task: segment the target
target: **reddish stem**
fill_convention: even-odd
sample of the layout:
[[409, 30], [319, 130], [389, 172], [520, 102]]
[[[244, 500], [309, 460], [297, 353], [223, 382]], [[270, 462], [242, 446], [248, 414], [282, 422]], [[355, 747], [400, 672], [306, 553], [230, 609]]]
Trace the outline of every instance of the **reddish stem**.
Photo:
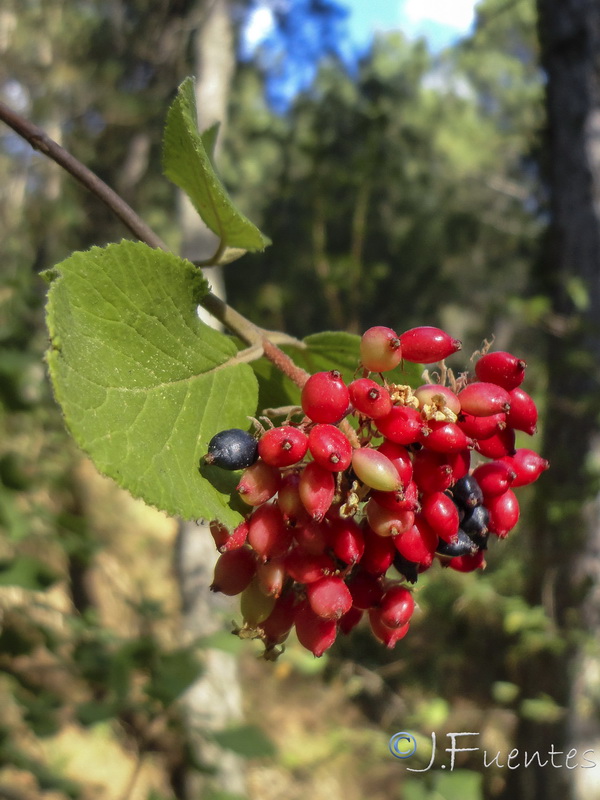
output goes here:
[[295, 364], [290, 357], [268, 339], [263, 337], [262, 344], [264, 355], [268, 359], [300, 388], [302, 389], [304, 385], [310, 376], [310, 374]]

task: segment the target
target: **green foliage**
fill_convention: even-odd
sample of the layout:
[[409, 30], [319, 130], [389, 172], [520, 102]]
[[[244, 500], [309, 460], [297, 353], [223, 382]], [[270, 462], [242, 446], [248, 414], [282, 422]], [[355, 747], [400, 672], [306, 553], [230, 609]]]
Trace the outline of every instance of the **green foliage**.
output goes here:
[[[528, 12], [523, 31], [508, 12], [491, 26], [498, 39], [479, 31], [463, 46], [434, 61], [421, 43], [410, 43], [398, 33], [380, 36], [361, 60], [356, 77], [350, 77], [337, 63], [325, 62], [310, 89], [297, 98], [288, 116], [265, 121], [269, 111], [259, 106], [249, 69], [244, 71], [234, 100], [223, 171], [241, 204], [266, 223], [275, 242], [251, 276], [233, 272], [228, 287], [231, 302], [242, 311], [296, 335], [329, 328], [359, 332], [373, 324], [386, 324], [401, 330], [425, 322], [449, 328], [472, 350], [494, 329], [496, 315], [505, 313], [507, 298], [524, 290], [528, 263], [536, 255], [540, 225], [538, 214], [538, 178], [531, 156], [541, 118], [541, 82], [527, 48], [535, 35], [529, 21], [534, 3], [525, 2]], [[492, 84], [496, 60], [516, 73], [509, 84]], [[522, 51], [506, 53], [505, 44], [516, 29]], [[510, 324], [521, 325], [516, 312]], [[490, 115], [490, 104], [502, 110]]]
[[146, 688], [146, 692], [150, 698], [154, 698], [166, 706], [170, 705], [199, 678], [203, 670], [193, 649], [182, 649], [168, 653], [160, 653], [153, 663], [151, 679]]
[[165, 175], [187, 193], [198, 213], [209, 229], [218, 235], [222, 247], [239, 248], [250, 251], [263, 250], [271, 242], [246, 217], [237, 210], [216, 174], [212, 159], [218, 126], [214, 126], [202, 134], [198, 131], [193, 79], [189, 78], [180, 85], [178, 95], [168, 113], [164, 137], [164, 150], [163, 161]]
[[8, 561], [0, 562], [0, 586], [17, 586], [26, 589], [38, 591], [42, 591], [48, 588], [59, 579], [56, 573], [46, 564], [35, 558], [25, 556], [21, 556]]
[[564, 717], [566, 709], [559, 706], [553, 698], [547, 695], [543, 695], [539, 697], [524, 699], [521, 705], [521, 714], [524, 719], [541, 723], [552, 723], [557, 721]]
[[244, 725], [234, 728], [230, 728], [212, 735], [213, 740], [217, 742], [220, 746], [233, 751], [247, 758], [257, 758], [272, 757], [276, 754], [272, 743], [259, 728], [249, 725]]
[[247, 416], [256, 410], [256, 382], [250, 366], [235, 362], [236, 349], [231, 339], [202, 323], [195, 310], [207, 289], [206, 279], [189, 262], [141, 244], [126, 242], [73, 255], [46, 275], [51, 282], [47, 314], [52, 345], [47, 358], [57, 398], [74, 438], [92, 457], [98, 469], [137, 496], [167, 512], [189, 518], [219, 519], [232, 527], [241, 518], [226, 495], [214, 487], [199, 470], [199, 464], [214, 433], [226, 427], [248, 427]]
[[466, 797], [470, 800], [481, 800], [483, 796], [483, 784], [482, 775], [466, 769], [456, 769], [448, 775], [438, 771], [427, 773], [427, 779], [410, 778], [403, 783], [403, 794], [404, 800], [452, 800], [462, 800]]

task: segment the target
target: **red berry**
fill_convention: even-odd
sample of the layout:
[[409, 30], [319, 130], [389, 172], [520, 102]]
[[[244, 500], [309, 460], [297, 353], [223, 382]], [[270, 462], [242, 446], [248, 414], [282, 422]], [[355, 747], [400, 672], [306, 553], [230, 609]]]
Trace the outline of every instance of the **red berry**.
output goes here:
[[490, 531], [503, 538], [513, 529], [519, 518], [520, 511], [517, 498], [512, 490], [508, 490], [503, 494], [486, 500], [486, 507], [489, 513], [489, 521], [488, 526]]
[[502, 457], [501, 460], [508, 464], [516, 474], [516, 476], [512, 483], [513, 488], [530, 484], [537, 480], [540, 476], [549, 466], [549, 462], [534, 451], [526, 448], [518, 448], [512, 456]]
[[418, 510], [419, 506], [418, 495], [419, 491], [417, 485], [414, 481], [410, 481], [404, 488], [394, 492], [388, 492], [374, 491], [370, 493], [370, 498], [376, 501], [377, 504], [388, 510], [393, 512], [412, 511]]
[[459, 525], [459, 513], [456, 506], [450, 497], [442, 492], [435, 492], [424, 496], [422, 503], [422, 515], [426, 521], [439, 537], [447, 542], [451, 542], [457, 536]]
[[273, 559], [265, 563], [258, 563], [256, 573], [256, 580], [264, 594], [272, 596], [276, 598], [280, 596], [282, 592], [286, 576], [285, 564], [283, 559]]
[[396, 550], [394, 544], [396, 538], [403, 538], [401, 537], [384, 537], [379, 535], [368, 528], [364, 532], [365, 544], [365, 550], [360, 565], [362, 570], [372, 575], [378, 576], [384, 574], [392, 564]]
[[516, 477], [516, 473], [512, 469], [506, 462], [496, 460], [478, 466], [473, 472], [473, 476], [477, 481], [483, 493], [485, 499], [502, 494], [508, 490]]
[[428, 326], [421, 326], [406, 331], [400, 337], [403, 358], [410, 362], [427, 364], [440, 361], [461, 349], [462, 345], [460, 341], [452, 338], [449, 334], [439, 328]]
[[348, 635], [360, 622], [363, 616], [363, 611], [353, 605], [350, 610], [340, 618], [338, 625], [339, 629], [343, 634]]
[[283, 479], [277, 494], [277, 503], [283, 515], [284, 520], [289, 527], [295, 527], [306, 524], [310, 519], [309, 515], [301, 501], [299, 491], [300, 474], [295, 471], [286, 475]]
[[486, 416], [475, 416], [462, 411], [457, 424], [470, 439], [482, 440], [490, 437], [506, 427], [506, 414], [503, 412]]
[[393, 511], [383, 507], [376, 502], [374, 498], [370, 498], [366, 505], [367, 520], [371, 530], [380, 536], [386, 537], [401, 534], [411, 528], [414, 523], [414, 511], [406, 510]]
[[385, 625], [381, 620], [381, 613], [380, 609], [369, 609], [369, 619], [372, 631], [375, 637], [381, 641], [387, 648], [392, 649], [407, 633], [409, 629], [409, 622], [403, 626], [395, 628], [391, 628]]
[[308, 439], [308, 446], [311, 454], [316, 462], [322, 467], [333, 472], [341, 472], [349, 467], [352, 457], [352, 446], [343, 432], [332, 424], [317, 424], [311, 429]]
[[419, 439], [420, 443], [424, 445], [427, 449], [443, 453], [451, 453], [465, 450], [468, 446], [470, 441], [458, 425], [453, 422], [430, 420], [422, 430]]
[[470, 467], [471, 451], [469, 448], [464, 450], [447, 454], [447, 459], [452, 471], [452, 475], [453, 481], [456, 481], [468, 474]]
[[332, 619], [326, 619], [317, 615], [305, 601], [297, 607], [295, 618], [296, 634], [300, 643], [317, 657], [322, 656], [325, 651], [332, 646], [336, 639], [337, 629], [336, 621]]
[[474, 382], [463, 388], [458, 394], [461, 405], [462, 411], [477, 416], [486, 416], [508, 411], [510, 407], [510, 395], [505, 389], [493, 383], [487, 382]]
[[436, 533], [422, 517], [417, 516], [411, 529], [400, 536], [394, 539], [395, 546], [402, 556], [410, 561], [428, 566], [432, 563], [433, 558], [438, 542], [438, 537]]
[[415, 453], [413, 464], [414, 469], [413, 476], [415, 482], [421, 491], [427, 493], [442, 491], [442, 492], [449, 488], [455, 480], [451, 463], [450, 458], [444, 454], [425, 449]]
[[262, 436], [258, 444], [258, 452], [264, 462], [274, 467], [283, 468], [294, 464], [302, 460], [307, 452], [309, 441], [305, 433], [294, 427], [287, 425], [281, 427], [268, 430]]
[[415, 608], [415, 604], [412, 592], [403, 586], [396, 584], [387, 588], [380, 602], [380, 613], [379, 617], [382, 623], [388, 627], [393, 628], [398, 628], [407, 624], [410, 620]]
[[248, 586], [256, 571], [256, 560], [252, 551], [246, 547], [226, 552], [220, 555], [215, 565], [213, 579], [210, 587], [211, 591], [218, 592], [231, 596], [239, 594]]
[[362, 365], [368, 370], [374, 372], [384, 372], [395, 368], [400, 362], [402, 358], [402, 351], [399, 337], [392, 329], [382, 326], [376, 326], [367, 330], [360, 339], [360, 356]]
[[305, 466], [300, 476], [299, 489], [299, 495], [306, 510], [315, 521], [321, 521], [331, 506], [335, 492], [335, 480], [331, 471], [325, 469], [315, 462], [311, 462]]
[[352, 404], [357, 411], [365, 416], [374, 419], [387, 415], [390, 411], [393, 404], [388, 390], [374, 381], [368, 378], [363, 378], [353, 381], [348, 387]]
[[285, 640], [294, 624], [296, 609], [296, 597], [293, 591], [289, 591], [277, 598], [273, 608], [269, 616], [260, 624], [260, 628], [263, 632], [265, 639], [268, 644], [279, 644]]
[[306, 589], [306, 596], [312, 610], [320, 617], [337, 620], [344, 614], [348, 612], [352, 606], [352, 596], [343, 579], [337, 576], [326, 576], [308, 585]]
[[519, 388], [515, 388], [510, 393], [510, 410], [507, 414], [506, 419], [508, 425], [517, 430], [523, 431], [532, 436], [536, 431], [538, 412], [534, 401], [526, 392]]
[[507, 352], [503, 351], [496, 351], [484, 355], [476, 362], [475, 371], [477, 378], [481, 381], [495, 383], [507, 390], [510, 391], [518, 386], [522, 383], [524, 377], [526, 366], [526, 362]]
[[371, 488], [382, 491], [396, 491], [402, 486], [395, 466], [384, 454], [377, 450], [370, 448], [361, 448], [353, 450], [352, 459], [352, 467], [358, 479]]
[[460, 572], [471, 572], [477, 569], [484, 569], [486, 565], [485, 560], [484, 551], [479, 549], [476, 553], [455, 557], [448, 561], [448, 566], [453, 569]]
[[248, 522], [245, 520], [237, 526], [231, 534], [227, 527], [215, 521], [211, 522], [210, 526], [210, 530], [217, 548], [221, 553], [241, 547], [245, 544], [248, 532]]
[[325, 554], [310, 554], [304, 551], [300, 548], [296, 547], [289, 552], [285, 558], [285, 567], [287, 572], [292, 579], [298, 583], [307, 584], [318, 580], [324, 576], [335, 571], [335, 565], [333, 559], [329, 556]]
[[292, 540], [292, 532], [285, 524], [281, 511], [276, 505], [264, 504], [254, 510], [249, 520], [248, 542], [263, 561], [273, 558], [277, 558], [284, 555], [290, 547]]
[[337, 423], [347, 414], [350, 404], [350, 397], [348, 389], [337, 369], [327, 372], [318, 372], [309, 377], [302, 390], [301, 397], [301, 404], [305, 413], [313, 422], [324, 423]]
[[245, 503], [252, 506], [259, 506], [266, 502], [274, 496], [279, 488], [281, 477], [278, 469], [269, 465], [262, 461], [259, 461], [244, 470], [237, 488], [238, 492]]
[[[367, 609], [378, 604], [383, 594], [383, 590], [379, 579], [374, 575], [366, 572], [362, 569], [355, 573], [348, 582], [347, 584], [352, 596], [354, 606], [362, 610]], [[390, 550], [393, 558], [394, 551], [393, 546]]]
[[404, 487], [411, 481], [413, 472], [413, 466], [409, 451], [402, 445], [386, 440], [376, 449], [381, 453], [387, 457], [395, 466], [401, 481]]
[[323, 553], [328, 545], [328, 528], [325, 523], [314, 522], [316, 521], [310, 520], [301, 526], [294, 529], [294, 538], [301, 549], [310, 554], [315, 555]]
[[348, 565], [357, 563], [361, 559], [365, 549], [364, 536], [361, 527], [352, 519], [340, 519], [332, 522], [330, 527], [329, 536], [329, 540], [330, 546], [334, 554], [339, 560]]
[[513, 429], [508, 427], [481, 441], [476, 441], [475, 448], [480, 454], [488, 458], [495, 459], [499, 459], [505, 456], [514, 454], [515, 448], [515, 433]]
[[394, 406], [388, 415], [377, 419], [375, 423], [377, 428], [381, 434], [394, 443], [405, 445], [417, 442], [423, 425], [423, 421], [420, 412], [413, 408], [406, 406]]

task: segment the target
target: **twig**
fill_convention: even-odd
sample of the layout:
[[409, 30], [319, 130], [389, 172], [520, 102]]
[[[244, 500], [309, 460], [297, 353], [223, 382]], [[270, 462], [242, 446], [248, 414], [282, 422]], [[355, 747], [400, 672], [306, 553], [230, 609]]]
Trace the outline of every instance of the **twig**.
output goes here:
[[0, 103], [0, 118], [31, 145], [35, 149], [52, 159], [107, 205], [135, 236], [154, 248], [168, 250], [167, 246], [121, 197], [96, 175], [61, 146], [53, 140], [41, 129], [15, 112], [3, 103]]
[[308, 372], [298, 366], [281, 350], [265, 337], [262, 340], [263, 351], [266, 357], [277, 367], [282, 371], [298, 386], [302, 388], [310, 376]]
[[[87, 189], [105, 204], [139, 240], [154, 248], [168, 251], [168, 247], [160, 238], [118, 194], [70, 153], [47, 135], [45, 131], [0, 102], [0, 118], [35, 149], [47, 156], [73, 176]], [[265, 357], [269, 359], [297, 385], [302, 388], [308, 377], [308, 373], [296, 366], [292, 360], [265, 336], [265, 332], [211, 292], [203, 297], [200, 304], [214, 317], [251, 347], [259, 347], [263, 350]], [[222, 242], [215, 255], [223, 250]]]

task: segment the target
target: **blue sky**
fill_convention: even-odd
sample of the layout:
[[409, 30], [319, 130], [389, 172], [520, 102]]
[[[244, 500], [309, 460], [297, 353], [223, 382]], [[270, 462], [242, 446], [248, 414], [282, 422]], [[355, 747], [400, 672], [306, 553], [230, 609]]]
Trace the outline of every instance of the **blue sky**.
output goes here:
[[424, 35], [429, 41], [432, 49], [437, 50], [453, 42], [456, 38], [469, 30], [474, 19], [474, 8], [477, 0], [341, 0], [352, 11], [348, 21], [351, 36], [357, 46], [367, 46], [375, 31], [399, 28], [411, 36]]
[[[411, 38], [425, 37], [432, 52], [438, 52], [469, 32], [474, 22], [476, 0], [338, 0], [339, 4], [349, 9], [349, 15], [345, 23], [350, 39], [341, 48], [348, 63], [353, 63], [369, 46], [374, 35], [380, 31], [401, 30]], [[303, 71], [295, 61], [292, 69], [270, 80], [267, 91], [272, 107], [284, 112], [297, 92], [308, 84], [314, 74], [314, 64]], [[257, 8], [246, 27], [241, 51], [247, 58], [272, 31], [273, 19], [269, 8], [280, 2], [289, 2], [293, 4], [296, 0], [258, 0]]]
[[[367, 47], [374, 33], [385, 30], [401, 29], [411, 37], [426, 36], [433, 50], [438, 50], [450, 44], [470, 30], [474, 17], [474, 10], [477, 0], [340, 0], [340, 4], [349, 7], [348, 28], [354, 45], [359, 51]], [[266, 7], [257, 12], [248, 32], [250, 38], [256, 41], [260, 40], [262, 31], [267, 32], [270, 20], [270, 13]]]

